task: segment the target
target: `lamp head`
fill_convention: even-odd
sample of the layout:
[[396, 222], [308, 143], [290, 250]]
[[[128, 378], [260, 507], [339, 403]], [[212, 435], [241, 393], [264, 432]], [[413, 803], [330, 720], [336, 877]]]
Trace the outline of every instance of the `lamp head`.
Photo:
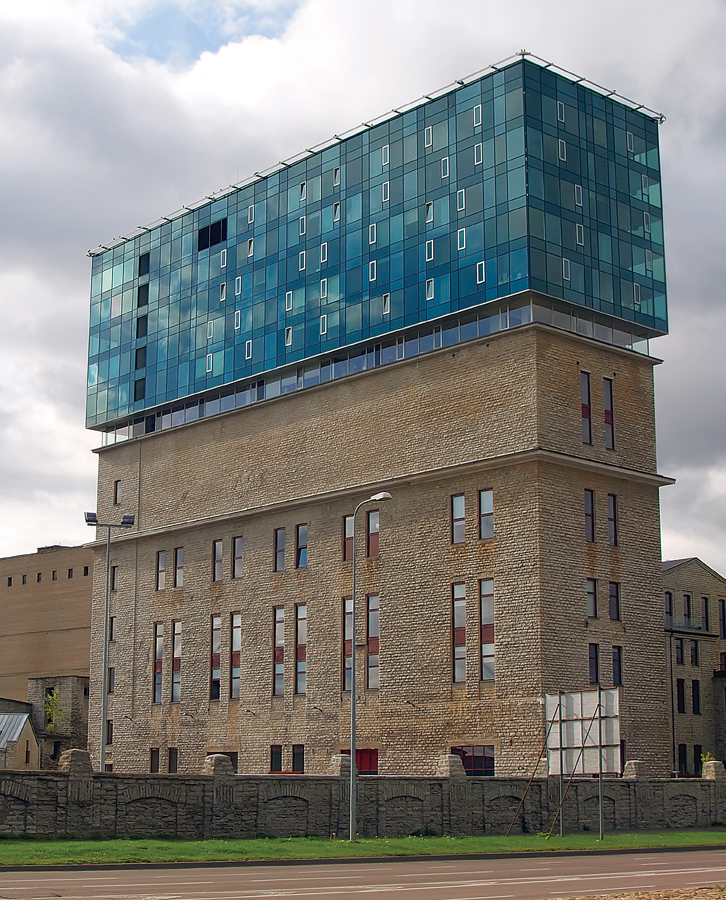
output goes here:
[[382, 501], [391, 500], [392, 496], [389, 492], [385, 492], [380, 492], [374, 495], [370, 499], [369, 497], [370, 501], [377, 501], [375, 502]]
[[133, 526], [135, 521], [135, 517], [132, 513], [128, 515], [123, 515], [121, 525], [124, 527], [129, 527]]
[[85, 512], [84, 516], [86, 524], [90, 526], [96, 526], [98, 523], [97, 513], [93, 512]]

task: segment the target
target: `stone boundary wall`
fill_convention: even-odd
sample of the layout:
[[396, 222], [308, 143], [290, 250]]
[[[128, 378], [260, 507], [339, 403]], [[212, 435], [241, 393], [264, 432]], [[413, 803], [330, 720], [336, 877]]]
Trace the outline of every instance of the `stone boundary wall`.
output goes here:
[[[204, 775], [137, 775], [93, 772], [86, 752], [67, 751], [60, 771], [31, 773], [0, 770], [0, 834], [204, 837], [294, 836], [347, 837], [349, 784], [345, 758], [330, 768], [333, 774], [316, 776], [234, 775], [228, 757], [209, 757]], [[527, 788], [527, 779], [466, 777], [458, 758], [440, 767], [437, 777], [364, 776], [358, 782], [358, 827], [360, 836], [403, 836], [416, 833], [443, 834], [503, 834], [507, 829]], [[720, 763], [706, 763], [704, 779], [645, 779], [637, 776], [637, 766], [629, 763], [624, 777], [604, 779], [604, 818], [606, 831], [651, 828], [703, 827], [726, 822], [726, 773]], [[559, 805], [558, 778], [534, 779], [514, 829], [515, 833], [549, 831]], [[583, 778], [572, 781], [563, 811], [565, 831], [599, 830], [598, 779]], [[78, 754], [69, 765], [68, 756]]]

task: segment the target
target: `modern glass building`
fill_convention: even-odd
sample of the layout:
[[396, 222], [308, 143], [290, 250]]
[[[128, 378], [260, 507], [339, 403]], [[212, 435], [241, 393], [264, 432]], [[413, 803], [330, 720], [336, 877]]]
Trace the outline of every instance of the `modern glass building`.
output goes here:
[[92, 267], [87, 423], [111, 442], [169, 427], [536, 320], [645, 353], [650, 338], [668, 332], [658, 142], [659, 115], [525, 56], [454, 85], [287, 163], [91, 253]]

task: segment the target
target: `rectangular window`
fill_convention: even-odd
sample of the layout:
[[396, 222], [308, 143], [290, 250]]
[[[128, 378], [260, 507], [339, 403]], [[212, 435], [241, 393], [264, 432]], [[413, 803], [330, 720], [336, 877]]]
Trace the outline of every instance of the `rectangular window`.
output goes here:
[[160, 769], [160, 757], [159, 748], [150, 748], [150, 773], [153, 774], [159, 773]]
[[599, 681], [598, 644], [591, 643], [589, 646], [589, 682], [596, 685]]
[[571, 281], [571, 269], [570, 260], [566, 258], [562, 258], [562, 273], [563, 281]]
[[148, 318], [145, 314], [137, 319], [136, 328], [136, 335], [137, 339], [142, 338], [147, 336], [148, 322]]
[[254, 255], [254, 238], [249, 238], [247, 244], [247, 257], [251, 259]]
[[157, 554], [156, 577], [156, 590], [165, 590], [165, 575], [166, 555], [166, 551], [159, 551]]
[[676, 683], [677, 703], [677, 713], [685, 713], [685, 679], [677, 679]]
[[211, 649], [210, 672], [210, 700], [220, 700], [220, 689], [221, 671], [220, 667], [221, 647], [221, 616], [212, 616], [211, 621]]
[[306, 201], [306, 182], [301, 182], [299, 188], [299, 198], [301, 202]]
[[284, 688], [284, 622], [285, 612], [283, 607], [276, 607], [273, 611], [273, 695], [282, 695]]
[[113, 505], [119, 505], [121, 501], [121, 481], [119, 480], [114, 481], [113, 496]]
[[701, 629], [705, 632], [709, 632], [710, 628], [709, 603], [709, 597], [701, 597]]
[[[118, 588], [118, 565], [113, 565], [110, 569], [110, 590], [115, 592]], [[38, 573], [38, 581], [40, 581], [40, 573]]]
[[626, 144], [628, 152], [634, 152], [634, 136], [632, 132], [626, 132]]
[[593, 578], [587, 578], [587, 615], [591, 618], [597, 618], [597, 580]]
[[323, 242], [320, 247], [320, 260], [321, 264], [328, 261], [328, 242]]
[[426, 279], [426, 300], [429, 301], [434, 299], [434, 279]]
[[174, 549], [174, 587], [176, 588], [183, 587], [184, 547], [178, 547]]
[[277, 773], [282, 772], [282, 745], [270, 745], [270, 773]]
[[646, 271], [652, 272], [653, 268], [653, 261], [652, 250], [646, 249], [645, 253], [645, 257]]
[[651, 218], [650, 213], [644, 212], [644, 231], [647, 235], [651, 233]]
[[343, 678], [342, 687], [343, 691], [350, 691], [352, 683], [352, 598], [344, 598], [343, 603]]
[[609, 582], [609, 609], [610, 619], [614, 621], [619, 621], [621, 617], [620, 612], [620, 582]]
[[561, 139], [558, 142], [558, 156], [560, 161], [566, 161], [567, 156], [566, 155], [566, 142]]
[[723, 598], [718, 600], [719, 618], [719, 636], [722, 638], [726, 638], [726, 602]]
[[465, 494], [458, 494], [451, 497], [451, 540], [452, 544], [464, 543], [465, 539]]
[[109, 619], [108, 638], [110, 642], [115, 641], [116, 625], [115, 627], [116, 617], [114, 616], [110, 616]]
[[245, 359], [248, 360], [252, 358], [252, 340], [247, 340], [245, 344]]
[[574, 193], [575, 205], [581, 207], [583, 206], [583, 202], [582, 187], [580, 184], [574, 184]]
[[339, 186], [341, 181], [341, 172], [340, 167], [334, 167], [333, 172], [333, 186]]
[[320, 335], [322, 336], [327, 334], [327, 314], [323, 314], [320, 318]]
[[687, 767], [687, 744], [678, 744], [678, 768], [680, 776], [685, 776], [688, 774]]
[[434, 244], [433, 240], [427, 240], [425, 243], [425, 257], [426, 261], [433, 261], [434, 257]]
[[481, 165], [483, 161], [483, 147], [482, 143], [477, 143], [474, 148], [474, 165]]
[[285, 311], [292, 311], [293, 307], [293, 291], [287, 291], [285, 295]]
[[369, 595], [367, 599], [367, 641], [366, 668], [367, 688], [374, 690], [379, 689], [379, 595]]
[[300, 744], [292, 744], [292, 772], [298, 774], [304, 774], [305, 769], [304, 756], [304, 745]]
[[340, 220], [340, 210], [341, 206], [340, 202], [334, 202], [333, 207], [333, 221], [336, 222]]
[[306, 675], [307, 611], [306, 604], [296, 606], [296, 661], [295, 694], [306, 694]]
[[637, 283], [633, 283], [633, 301], [635, 306], [640, 306], [641, 302], [641, 286]]
[[698, 641], [694, 640], [690, 642], [690, 662], [691, 666], [699, 666], [699, 648]]
[[579, 246], [584, 246], [584, 227], [581, 223], [576, 223], [576, 244]]
[[457, 230], [457, 247], [459, 251], [460, 251], [466, 248], [466, 228], [462, 228]]
[[154, 627], [154, 655], [153, 692], [153, 703], [160, 703], [162, 700], [162, 685], [163, 663], [163, 641], [164, 627], [163, 623], [156, 623]]
[[220, 268], [225, 268], [227, 264], [227, 251], [228, 250], [224, 249], [221, 251], [220, 264]]
[[211, 374], [213, 367], [213, 357], [211, 353], [206, 355], [206, 372]]
[[694, 772], [694, 776], [698, 778], [702, 777], [703, 760], [702, 759], [702, 745], [694, 744], [693, 751]]
[[168, 747], [168, 774], [176, 774], [178, 771], [178, 748]]
[[479, 491], [479, 540], [488, 540], [493, 538], [493, 489], [486, 489]]
[[375, 244], [377, 240], [377, 227], [376, 223], [371, 223], [369, 226], [369, 245]]
[[675, 658], [676, 664], [680, 665], [684, 665], [684, 643], [683, 638], [675, 638]]
[[306, 217], [302, 215], [299, 219], [299, 235], [301, 236], [305, 235], [306, 231]]
[[182, 640], [182, 624], [179, 620], [172, 623], [173, 634], [172, 643], [172, 685], [171, 698], [172, 702], [179, 702], [180, 698], [181, 670]]
[[214, 335], [214, 322], [210, 320], [207, 324], [207, 340], [213, 339]]
[[441, 178], [443, 179], [449, 177], [449, 157], [447, 156], [441, 159]]
[[109, 667], [107, 674], [107, 692], [112, 694], [115, 690], [115, 667]]
[[457, 683], [464, 683], [466, 679], [466, 599], [465, 584], [461, 583], [452, 584], [452, 682]]
[[493, 777], [495, 773], [495, 749], [493, 745], [476, 745], [474, 746], [455, 746], [451, 747], [451, 753], [460, 757], [467, 776], [488, 776]]
[[296, 526], [296, 551], [295, 564], [296, 568], [303, 568], [307, 567], [308, 553], [308, 524], [300, 524]]
[[212, 572], [212, 581], [216, 582], [221, 581], [223, 576], [222, 568], [223, 540], [214, 540], [213, 545]]
[[425, 202], [425, 223], [429, 224], [433, 223], [434, 219], [434, 206], [433, 202]]
[[691, 627], [691, 611], [692, 613], [691, 596], [684, 593], [683, 598], [683, 615], [684, 625], [687, 629]]
[[247, 214], [247, 218], [248, 224], [252, 224], [254, 221], [254, 205], [249, 205], [248, 208]]
[[692, 680], [692, 710], [694, 715], [701, 715], [700, 692], [700, 680]]
[[150, 266], [150, 253], [146, 252], [139, 256], [138, 265], [138, 276], [142, 277], [149, 274]]
[[305, 251], [301, 251], [299, 254], [299, 261], [298, 259], [299, 267], [299, 271], [304, 271], [306, 266]]
[[[235, 278], [235, 295], [238, 296], [241, 294], [242, 284], [242, 280], [240, 275]], [[235, 326], [238, 327], [240, 326]]]
[[477, 284], [481, 284], [485, 283], [485, 262], [480, 260], [477, 264]]
[[457, 211], [464, 211], [466, 204], [466, 193], [464, 189], [457, 190]]
[[431, 147], [433, 143], [433, 130], [432, 126], [426, 126], [424, 133], [424, 141], [425, 147]]
[[199, 229], [198, 234], [198, 252], [222, 242], [227, 240], [227, 218], [225, 218]]
[[389, 145], [387, 144], [381, 148], [381, 163], [383, 167], [389, 164]]
[[613, 685], [618, 686], [622, 685], [622, 646], [613, 646], [612, 650], [613, 654]]
[[480, 126], [482, 123], [482, 107], [480, 103], [474, 107], [473, 113], [474, 115], [474, 127]]
[[367, 556], [370, 558], [375, 558], [379, 556], [379, 531], [380, 523], [378, 510], [372, 510], [367, 513]]
[[665, 623], [666, 627], [670, 627], [672, 625], [673, 607], [673, 595], [671, 591], [666, 591], [664, 597], [664, 609]]
[[375, 282], [377, 277], [377, 265], [376, 260], [369, 261], [369, 272], [368, 274], [369, 278], [369, 282]]
[[240, 665], [241, 643], [241, 613], [234, 613], [231, 617], [230, 667], [230, 697], [233, 699], [239, 699], [240, 693]]
[[343, 517], [343, 522], [342, 531], [343, 535], [342, 550], [342, 557], [344, 561], [350, 561], [353, 559], [354, 547], [354, 518], [351, 514]]
[[608, 494], [608, 529], [609, 545], [614, 547], [618, 545], [618, 531], [617, 508], [617, 496], [613, 494]]
[[285, 564], [285, 537], [286, 535], [285, 528], [277, 528], [274, 533], [274, 571], [283, 571]]
[[134, 403], [145, 399], [145, 378], [140, 378], [135, 381], [134, 386]]
[[557, 101], [557, 116], [558, 122], [565, 123], [565, 104], [561, 101]]
[[382, 184], [382, 202], [389, 202], [390, 193], [389, 182], [387, 181]]
[[614, 450], [614, 416], [613, 393], [613, 379], [605, 378], [603, 382], [604, 406], [604, 419], [605, 441], [606, 449]]
[[382, 315], [390, 315], [390, 293], [384, 293], [382, 299]]
[[591, 409], [590, 374], [586, 372], [580, 372], [581, 396], [582, 441], [585, 444], [592, 444]]
[[286, 347], [292, 347], [292, 340], [293, 336], [292, 327], [285, 327], [284, 342]]
[[585, 538], [587, 542], [595, 542], [595, 514], [594, 491], [589, 489], [585, 489], [584, 496], [585, 504], [584, 508], [585, 514]]
[[494, 679], [495, 675], [494, 609], [494, 597], [493, 580], [489, 579], [480, 580], [480, 630], [481, 652], [481, 679], [485, 681]]
[[106, 723], [106, 745], [113, 745], [113, 720], [107, 718]]

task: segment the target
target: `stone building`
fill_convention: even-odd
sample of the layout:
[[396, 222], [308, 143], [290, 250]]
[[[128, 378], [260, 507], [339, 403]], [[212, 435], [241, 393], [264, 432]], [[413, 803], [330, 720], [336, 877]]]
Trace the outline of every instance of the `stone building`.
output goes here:
[[[102, 672], [106, 545], [96, 545], [89, 746], [97, 753], [102, 685], [108, 683], [105, 765], [119, 771], [199, 771], [207, 754], [228, 753], [239, 772], [327, 771], [332, 755], [349, 749], [352, 557], [357, 552], [356, 661], [359, 771], [386, 774], [431, 774], [441, 753], [458, 753], [470, 774], [526, 775], [536, 767], [545, 732], [543, 694], [600, 685], [621, 687], [622, 758], [638, 759], [655, 775], [669, 770], [658, 494], [654, 423], [653, 365], [648, 341], [667, 331], [656, 114], [520, 58], [278, 167], [170, 219], [93, 252], [88, 425], [101, 431], [97, 514], [103, 523], [134, 514], [135, 528], [113, 538], [107, 673]], [[386, 503], [363, 502], [382, 491], [392, 495]]]
[[699, 559], [694, 557], [663, 562], [663, 575], [665, 598], [665, 616], [666, 658], [672, 765], [674, 774], [700, 776], [702, 769], [702, 756], [708, 754], [718, 760], [726, 760], [726, 580]]

